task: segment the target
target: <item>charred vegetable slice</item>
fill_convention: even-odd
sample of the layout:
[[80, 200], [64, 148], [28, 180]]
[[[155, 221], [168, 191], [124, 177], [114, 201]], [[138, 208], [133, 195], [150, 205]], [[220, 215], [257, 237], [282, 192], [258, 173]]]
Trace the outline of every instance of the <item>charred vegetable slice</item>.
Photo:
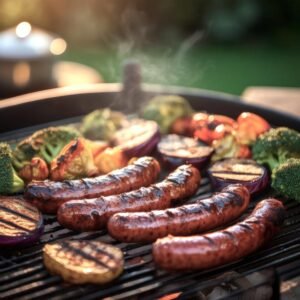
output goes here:
[[251, 194], [257, 193], [265, 189], [269, 182], [269, 176], [266, 168], [258, 164], [254, 161], [249, 159], [242, 159], [230, 158], [215, 163], [209, 168], [208, 173], [210, 177], [212, 183], [216, 189], [220, 190], [225, 187], [231, 184], [236, 183], [240, 183], [246, 186]]
[[128, 126], [116, 132], [112, 141], [113, 145], [118, 146], [124, 151], [128, 158], [145, 156], [150, 154], [155, 148], [160, 139], [160, 135], [158, 126], [156, 122], [152, 121], [147, 121], [139, 119], [133, 119]]
[[14, 246], [27, 245], [36, 242], [40, 237], [43, 232], [43, 219], [41, 213], [35, 207], [24, 201], [19, 199], [8, 197], [0, 198], [0, 246]]
[[180, 136], [175, 134], [170, 134], [162, 138], [158, 145], [158, 150], [164, 163], [169, 167], [174, 168], [183, 164], [191, 164], [200, 169], [209, 159], [213, 152], [213, 148], [191, 138], [187, 137]]
[[111, 281], [117, 277], [122, 273], [124, 263], [122, 251], [118, 248], [98, 241], [67, 240], [45, 245], [43, 251], [44, 264], [51, 273], [60, 275], [64, 280], [75, 284], [90, 283], [102, 284]]

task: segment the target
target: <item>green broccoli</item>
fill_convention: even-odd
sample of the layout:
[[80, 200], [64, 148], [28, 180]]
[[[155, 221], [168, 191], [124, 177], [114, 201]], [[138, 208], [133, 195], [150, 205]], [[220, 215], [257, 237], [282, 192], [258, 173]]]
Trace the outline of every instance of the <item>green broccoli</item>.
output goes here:
[[92, 112], [87, 115], [83, 118], [80, 130], [84, 137], [93, 140], [110, 140], [112, 136], [116, 131], [122, 127], [125, 121], [125, 117], [121, 112], [113, 111], [108, 108], [104, 109], [99, 109]]
[[0, 194], [11, 194], [15, 193], [20, 192], [22, 191], [24, 187], [24, 183], [23, 181], [17, 174], [13, 167], [12, 160], [13, 160], [12, 155], [12, 151], [9, 145], [5, 143], [0, 143]]
[[38, 131], [33, 134], [19, 143], [13, 153], [14, 160], [13, 163], [17, 170], [19, 170], [24, 166], [29, 163], [34, 156], [39, 157], [43, 159], [49, 164], [58, 155], [62, 148], [72, 140], [80, 136], [80, 134], [77, 130], [70, 127], [61, 126], [59, 127], [51, 127], [44, 129]]
[[157, 96], [151, 99], [144, 109], [142, 113], [142, 118], [155, 121], [157, 122], [159, 126], [162, 133], [168, 133], [171, 125], [177, 119], [181, 117], [185, 117], [191, 115], [193, 112], [193, 110], [189, 103], [185, 98], [175, 95], [160, 95], [162, 96]]
[[286, 197], [300, 201], [300, 159], [290, 158], [285, 163], [281, 164], [276, 168], [274, 170], [272, 174], [272, 186], [274, 190]]
[[272, 129], [261, 135], [254, 143], [252, 149], [253, 158], [260, 164], [267, 164], [271, 170], [275, 169], [278, 165], [284, 162], [288, 159], [293, 157], [296, 158], [300, 158], [300, 133], [292, 129], [287, 128], [283, 127], [278, 127], [280, 128]]

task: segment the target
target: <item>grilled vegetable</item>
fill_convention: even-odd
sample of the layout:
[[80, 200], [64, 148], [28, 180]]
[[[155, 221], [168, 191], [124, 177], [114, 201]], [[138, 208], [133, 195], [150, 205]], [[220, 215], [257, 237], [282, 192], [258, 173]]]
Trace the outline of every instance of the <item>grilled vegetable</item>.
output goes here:
[[250, 148], [246, 145], [242, 145], [238, 143], [236, 137], [233, 132], [229, 133], [226, 133], [223, 138], [215, 140], [212, 142], [212, 146], [215, 150], [215, 151], [212, 157], [212, 161], [217, 161], [226, 158], [249, 158], [251, 157], [251, 153]]
[[88, 177], [98, 174], [98, 170], [94, 163], [92, 151], [89, 145], [84, 138], [79, 138], [72, 141], [64, 147], [57, 157], [51, 162], [51, 179], [55, 181], [69, 180]]
[[142, 118], [150, 120], [156, 121], [159, 126], [161, 133], [167, 134], [170, 129], [173, 122], [178, 118], [188, 116], [192, 114], [193, 110], [190, 105], [188, 101], [182, 97], [175, 95], [160, 95], [162, 96], [157, 96], [151, 99], [144, 109], [142, 113]]
[[24, 187], [24, 183], [22, 179], [19, 177], [14, 169], [13, 164], [13, 160], [12, 153], [11, 149], [9, 145], [5, 143], [0, 143], [0, 194], [11, 194], [16, 193], [22, 191]]
[[260, 136], [253, 145], [252, 149], [253, 157], [258, 163], [268, 165], [271, 170], [275, 169], [279, 164], [284, 163], [287, 159], [292, 158], [300, 158], [300, 133], [292, 129], [287, 128], [283, 127], [278, 127], [280, 128], [272, 129], [265, 133]]
[[104, 109], [99, 109], [92, 112], [84, 117], [80, 129], [81, 133], [87, 138], [93, 140], [110, 140], [112, 136], [116, 131], [122, 127], [124, 122], [126, 122], [126, 118], [122, 113], [115, 111], [110, 110], [108, 107]]
[[38, 241], [43, 232], [43, 219], [41, 213], [33, 206], [26, 202], [22, 200], [9, 197], [0, 198], [0, 246], [22, 246], [31, 244]]
[[47, 164], [42, 158], [38, 157], [33, 157], [30, 163], [25, 165], [19, 172], [18, 174], [24, 181], [29, 182], [33, 181], [34, 180], [44, 180], [48, 178], [49, 174], [49, 170]]
[[90, 149], [91, 149], [92, 153], [94, 159], [106, 149], [109, 147], [109, 143], [106, 141], [94, 141], [87, 139], [85, 139], [85, 141]]
[[13, 153], [14, 161], [14, 165], [18, 171], [25, 165], [30, 163], [31, 159], [36, 156], [41, 158], [47, 162], [49, 165], [53, 159], [58, 155], [62, 148], [72, 140], [80, 136], [79, 132], [73, 128], [67, 127], [61, 127], [51, 127], [37, 131], [34, 134], [20, 142]]
[[249, 145], [253, 143], [258, 137], [259, 136], [270, 129], [270, 125], [266, 120], [259, 116], [255, 114], [247, 112], [243, 112], [238, 116], [237, 121], [237, 130], [236, 134], [238, 143], [244, 145]]
[[208, 162], [213, 152], [213, 148], [203, 144], [191, 138], [181, 136], [174, 134], [164, 136], [158, 145], [158, 151], [165, 165], [171, 168], [175, 168], [183, 164], [191, 164], [200, 169], [204, 164]]
[[269, 182], [269, 178], [267, 170], [263, 166], [259, 165], [254, 161], [249, 159], [240, 159], [230, 158], [215, 163], [209, 168], [208, 173], [212, 183], [218, 191], [229, 185], [238, 183], [242, 184], [247, 187], [251, 194], [258, 193], [264, 190], [267, 186]]
[[68, 240], [45, 245], [43, 252], [44, 263], [49, 272], [55, 274], [59, 275], [66, 281], [77, 284], [90, 283], [103, 284], [113, 280], [122, 273], [124, 264], [123, 257], [121, 250], [113, 246], [97, 241]]
[[128, 159], [123, 150], [118, 147], [115, 147], [111, 148], [107, 148], [96, 157], [95, 156], [94, 162], [99, 174], [106, 174], [114, 170], [120, 169], [124, 167], [128, 164]]
[[280, 194], [289, 198], [294, 199], [300, 201], [300, 159], [291, 158], [281, 164], [273, 170], [272, 177], [272, 187]]
[[198, 113], [193, 116], [193, 118], [191, 126], [193, 130], [193, 136], [198, 139], [210, 145], [214, 142], [213, 141], [222, 139], [226, 133], [230, 133], [236, 128], [236, 123], [233, 119], [226, 116], [220, 115], [209, 115], [202, 113]]
[[124, 151], [128, 158], [145, 156], [151, 154], [160, 139], [160, 135], [158, 126], [155, 122], [151, 121], [147, 121], [139, 119], [135, 119], [130, 122], [128, 126], [116, 132], [112, 140], [113, 145], [118, 146]]

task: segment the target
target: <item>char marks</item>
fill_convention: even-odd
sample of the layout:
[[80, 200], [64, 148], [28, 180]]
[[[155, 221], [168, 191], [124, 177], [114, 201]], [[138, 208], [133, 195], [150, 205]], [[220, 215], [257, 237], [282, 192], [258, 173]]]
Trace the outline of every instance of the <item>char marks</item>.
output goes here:
[[22, 231], [27, 232], [27, 233], [31, 231], [31, 230], [13, 222], [5, 219], [0, 219], [0, 223], [1, 221], [2, 223], [7, 225], [13, 228], [15, 228]]
[[[94, 256], [84, 251], [84, 250], [86, 246], [80, 249], [73, 246], [67, 241], [65, 241], [61, 243], [61, 250], [64, 251], [69, 251], [87, 260], [94, 262], [94, 263], [103, 267], [109, 270], [113, 271], [114, 269], [109, 266], [102, 261], [98, 259]], [[97, 250], [99, 249], [91, 249], [96, 251], [97, 254], [101, 252]], [[104, 252], [106, 256], [108, 256], [106, 252]], [[90, 246], [89, 244], [88, 246]], [[102, 252], [101, 253], [102, 255]]]
[[[37, 220], [34, 219], [27, 215], [21, 213], [21, 212], [14, 210], [11, 209], [5, 206], [0, 205], [0, 210], [3, 210], [9, 213], [22, 218], [25, 219], [30, 222], [35, 223], [36, 223]], [[32, 208], [31, 211], [33, 212]], [[34, 212], [37, 213], [37, 211]], [[26, 208], [27, 210], [27, 207]]]

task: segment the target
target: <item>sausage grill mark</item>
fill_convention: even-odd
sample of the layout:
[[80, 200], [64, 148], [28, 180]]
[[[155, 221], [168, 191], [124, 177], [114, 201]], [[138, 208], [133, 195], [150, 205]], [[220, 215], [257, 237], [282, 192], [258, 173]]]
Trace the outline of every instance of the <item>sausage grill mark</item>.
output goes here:
[[284, 222], [285, 210], [283, 204], [279, 201], [275, 199], [267, 199], [258, 203], [251, 215], [243, 221], [225, 229], [203, 235], [197, 235], [186, 237], [174, 237], [170, 236], [159, 239], [153, 244], [153, 257], [156, 264], [163, 269], [174, 270], [190, 270], [195, 269], [199, 270], [211, 268], [231, 262], [240, 259], [256, 250], [269, 240], [279, 231], [279, 226]]
[[97, 177], [74, 180], [66, 180], [61, 182], [47, 181], [38, 181], [30, 183], [27, 187], [24, 194], [25, 198], [29, 200], [43, 212], [46, 213], [56, 213], [58, 208], [61, 204], [70, 200], [79, 199], [88, 199], [111, 195], [119, 194], [140, 188], [142, 186], [148, 186], [156, 181], [160, 171], [159, 163], [153, 157], [141, 157], [131, 165], [126, 166], [122, 169], [116, 170], [106, 175], [102, 175]]
[[162, 237], [169, 235], [181, 236], [188, 235], [210, 230], [217, 227], [221, 226], [238, 217], [245, 211], [249, 203], [250, 198], [250, 194], [247, 188], [241, 185], [237, 184], [224, 188], [221, 193], [215, 194], [212, 198], [196, 201], [196, 203], [184, 205], [176, 208], [170, 208], [162, 210], [154, 210], [151, 212], [133, 212], [117, 213], [111, 217], [108, 223], [108, 230], [111, 236], [120, 241], [127, 242], [150, 242]]
[[[140, 211], [150, 211], [154, 209], [163, 209], [171, 206], [173, 201], [193, 195], [197, 190], [200, 184], [200, 174], [197, 169], [190, 165], [183, 165], [170, 174], [165, 180], [149, 187], [141, 187], [140, 189], [118, 195], [108, 196], [104, 196], [95, 199], [77, 200], [67, 202], [60, 207], [57, 214], [59, 223], [65, 227], [75, 230], [84, 231], [97, 230], [105, 227], [108, 220], [114, 213], [129, 211], [133, 212]], [[172, 182], [167, 179], [172, 178]], [[175, 179], [180, 177], [180, 181]]]

